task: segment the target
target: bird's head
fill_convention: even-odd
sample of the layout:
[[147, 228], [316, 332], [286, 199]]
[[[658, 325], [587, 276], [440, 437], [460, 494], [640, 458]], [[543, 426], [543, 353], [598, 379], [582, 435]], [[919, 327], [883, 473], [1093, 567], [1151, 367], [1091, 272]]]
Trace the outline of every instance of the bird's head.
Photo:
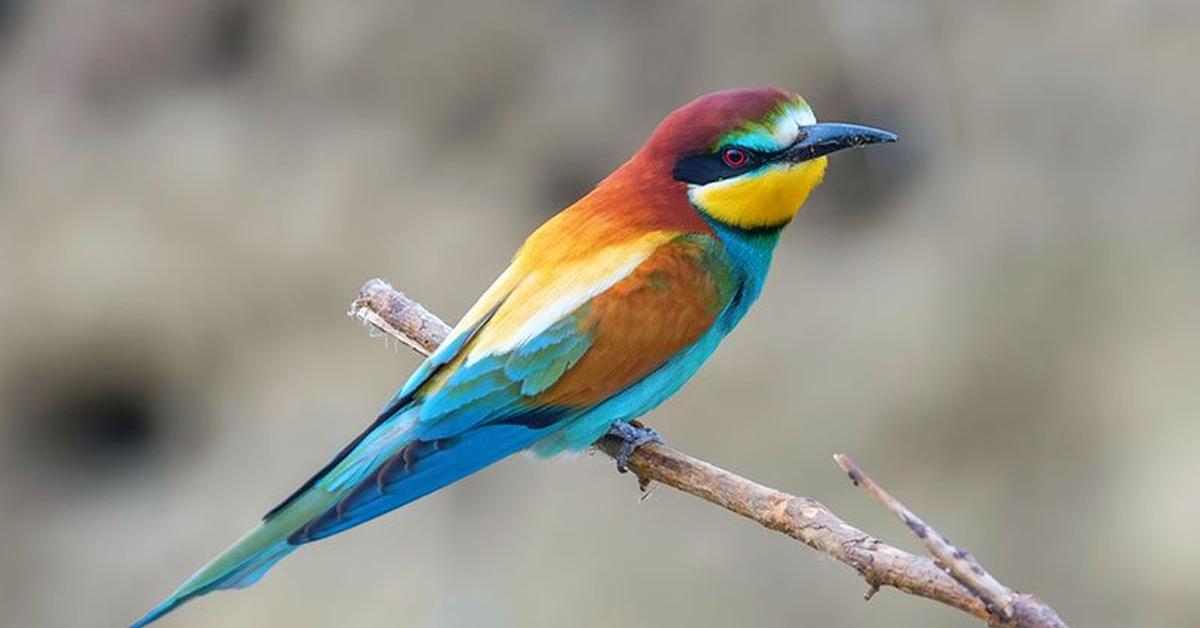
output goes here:
[[713, 220], [743, 229], [776, 229], [788, 223], [822, 179], [827, 163], [826, 155], [842, 149], [876, 143], [896, 141], [897, 137], [889, 132], [864, 126], [836, 123], [818, 123], [809, 105], [799, 95], [775, 88], [726, 90], [705, 95], [673, 111], [657, 128], [641, 151], [641, 156], [685, 186], [690, 204]]

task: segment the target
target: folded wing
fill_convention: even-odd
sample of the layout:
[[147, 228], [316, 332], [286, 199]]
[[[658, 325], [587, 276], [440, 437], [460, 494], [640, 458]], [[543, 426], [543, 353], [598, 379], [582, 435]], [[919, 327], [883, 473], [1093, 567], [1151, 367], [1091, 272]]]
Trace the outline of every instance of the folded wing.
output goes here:
[[405, 440], [395, 442], [385, 457], [371, 447], [372, 431], [359, 438], [359, 446], [331, 465], [332, 472], [311, 482], [313, 487], [335, 490], [353, 484], [335, 504], [288, 537], [293, 545], [329, 536], [409, 502], [545, 438], [577, 416], [643, 378], [704, 334], [730, 299], [719, 245], [705, 236], [672, 234], [620, 250], [603, 251], [579, 268], [561, 268], [552, 273], [530, 268], [490, 310], [485, 309], [474, 331], [453, 335], [447, 344], [457, 343], [452, 356], [438, 351], [418, 373], [423, 380], [408, 384], [392, 417], [379, 421], [373, 431], [386, 430], [390, 422], [405, 426]]

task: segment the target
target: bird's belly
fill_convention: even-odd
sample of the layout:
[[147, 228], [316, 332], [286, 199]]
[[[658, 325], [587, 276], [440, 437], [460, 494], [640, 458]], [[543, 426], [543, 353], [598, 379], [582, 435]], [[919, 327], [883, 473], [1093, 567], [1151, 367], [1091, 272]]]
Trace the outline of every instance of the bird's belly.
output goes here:
[[589, 446], [606, 433], [609, 427], [617, 421], [630, 421], [652, 410], [679, 390], [699, 369], [715, 350], [727, 332], [716, 324], [712, 329], [690, 346], [646, 377], [605, 401], [575, 417], [561, 429], [536, 444], [530, 449], [539, 456], [548, 457], [571, 451], [581, 450]]

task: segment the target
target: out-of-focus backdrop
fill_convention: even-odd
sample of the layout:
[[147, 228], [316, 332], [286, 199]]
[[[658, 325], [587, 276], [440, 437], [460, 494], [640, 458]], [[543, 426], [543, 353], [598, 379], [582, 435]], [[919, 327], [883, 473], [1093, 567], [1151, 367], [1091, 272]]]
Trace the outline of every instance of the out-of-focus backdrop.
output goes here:
[[[1077, 626], [1196, 626], [1200, 621], [1195, 566], [1200, 557], [1200, 149], [1200, 5], [1192, 1], [981, 2], [868, 0], [708, 2], [541, 0], [494, 2], [177, 0], [141, 3], [0, 0], [0, 624], [7, 626], [116, 626], [135, 618], [236, 537], [358, 432], [419, 361], [372, 337], [342, 314], [364, 279], [382, 275], [452, 321], [490, 282], [525, 235], [623, 161], [671, 108], [714, 88], [773, 84], [801, 91], [824, 119], [865, 122], [898, 131], [901, 145], [833, 156], [829, 178], [784, 236], [763, 300], [693, 382], [649, 419], [678, 447], [767, 483], [821, 499], [859, 526], [911, 549], [907, 533], [842, 477], [829, 455], [845, 451], [1012, 586], [1040, 594]], [[208, 596], [171, 616], [163, 626], [966, 626], [964, 615], [889, 590], [864, 603], [865, 584], [846, 567], [703, 503], [662, 488], [640, 503], [633, 481], [600, 456], [538, 463], [519, 456], [383, 519], [295, 554], [251, 590]]]

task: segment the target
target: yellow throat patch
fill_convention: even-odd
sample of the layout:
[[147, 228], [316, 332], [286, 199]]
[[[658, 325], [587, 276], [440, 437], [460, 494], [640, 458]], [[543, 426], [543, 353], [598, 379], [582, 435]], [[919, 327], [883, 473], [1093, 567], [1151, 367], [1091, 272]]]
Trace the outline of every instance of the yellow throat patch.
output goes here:
[[689, 198], [694, 206], [720, 222], [746, 229], [780, 227], [791, 221], [811, 192], [822, 181], [827, 165], [827, 157], [818, 158], [793, 164], [776, 164], [741, 176], [689, 187]]

